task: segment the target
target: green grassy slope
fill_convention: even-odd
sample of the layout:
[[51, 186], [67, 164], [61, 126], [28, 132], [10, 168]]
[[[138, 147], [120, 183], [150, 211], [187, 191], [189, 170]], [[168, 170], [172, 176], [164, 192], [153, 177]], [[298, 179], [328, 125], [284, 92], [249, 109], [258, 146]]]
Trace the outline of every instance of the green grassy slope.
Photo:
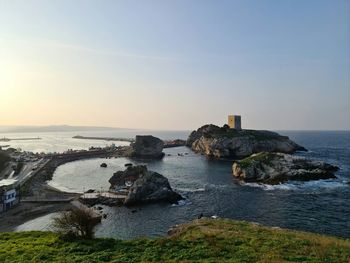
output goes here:
[[124, 241], [112, 239], [104, 239], [63, 241], [57, 234], [49, 232], [34, 232], [4, 233], [0, 234], [0, 262], [142, 262], [269, 262], [350, 262], [350, 241], [341, 239], [303, 232], [275, 229], [238, 221], [226, 220], [216, 220], [202, 219], [179, 227], [171, 237], [153, 239], [140, 239], [129, 241]]

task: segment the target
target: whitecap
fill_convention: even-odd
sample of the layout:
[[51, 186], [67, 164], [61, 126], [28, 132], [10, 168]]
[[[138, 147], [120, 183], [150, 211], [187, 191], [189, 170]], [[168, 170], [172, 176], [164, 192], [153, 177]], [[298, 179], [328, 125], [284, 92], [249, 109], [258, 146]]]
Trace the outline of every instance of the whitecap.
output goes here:
[[292, 190], [294, 188], [292, 184], [285, 183], [285, 184], [272, 185], [259, 183], [246, 183], [242, 185], [247, 186], [260, 188], [266, 191], [279, 190]]
[[175, 207], [176, 207], [188, 205], [192, 204], [193, 203], [186, 199], [182, 199], [184, 200], [180, 200], [176, 203], [178, 204], [173, 204], [170, 206]]
[[347, 182], [343, 180], [339, 180], [327, 179], [326, 180], [322, 180], [302, 181], [296, 181], [278, 184], [277, 185], [273, 185], [258, 183], [247, 183], [243, 184], [244, 186], [255, 187], [260, 188], [266, 191], [280, 190], [284, 190], [288, 191], [293, 190], [321, 190], [332, 189], [341, 187], [345, 187], [347, 186]]
[[204, 192], [205, 190], [205, 188], [177, 188], [176, 190], [183, 192]]

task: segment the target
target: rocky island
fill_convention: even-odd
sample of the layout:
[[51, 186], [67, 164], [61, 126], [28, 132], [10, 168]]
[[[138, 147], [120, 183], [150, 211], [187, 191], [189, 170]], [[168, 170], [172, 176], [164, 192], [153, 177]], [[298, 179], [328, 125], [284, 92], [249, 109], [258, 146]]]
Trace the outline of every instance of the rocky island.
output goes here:
[[164, 143], [162, 140], [156, 137], [149, 135], [137, 135], [135, 139], [135, 142], [131, 143], [131, 145], [127, 153], [127, 156], [131, 157], [144, 158], [162, 158], [164, 155], [163, 151]]
[[246, 182], [255, 182], [271, 184], [278, 184], [290, 180], [307, 181], [312, 180], [336, 178], [334, 174], [339, 168], [337, 167], [321, 161], [310, 160], [303, 157], [280, 153], [275, 153], [261, 152], [239, 161], [234, 161], [232, 168], [233, 175], [237, 178]]
[[187, 140], [186, 145], [191, 148], [194, 152], [203, 154], [209, 157], [220, 158], [242, 159], [255, 153], [264, 152], [270, 152], [293, 153], [297, 151], [306, 151], [306, 149], [291, 140], [286, 136], [282, 136], [275, 132], [261, 130], [233, 129], [226, 125], [220, 127], [212, 124], [208, 124], [201, 127], [190, 134]]
[[146, 166], [142, 165], [135, 166], [131, 165], [128, 165], [125, 171], [118, 171], [109, 179], [110, 187], [110, 192], [117, 193], [125, 193], [126, 195], [124, 203], [126, 205], [135, 205], [147, 203], [162, 202], [175, 203], [180, 200], [183, 199], [181, 195], [173, 191], [171, 187], [167, 178], [160, 174], [152, 171], [149, 171]]

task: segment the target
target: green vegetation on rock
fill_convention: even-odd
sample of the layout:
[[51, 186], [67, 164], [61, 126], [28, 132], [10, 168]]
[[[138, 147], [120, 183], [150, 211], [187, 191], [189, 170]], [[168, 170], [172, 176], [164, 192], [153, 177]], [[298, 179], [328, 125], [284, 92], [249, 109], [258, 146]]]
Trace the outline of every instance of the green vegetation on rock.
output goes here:
[[181, 226], [174, 230], [172, 236], [154, 239], [139, 239], [128, 241], [102, 238], [90, 240], [75, 239], [71, 240], [64, 240], [57, 234], [49, 232], [27, 232], [5, 233], [0, 234], [0, 262], [142, 262], [270, 262], [350, 262], [350, 241], [338, 238], [303, 232], [264, 227], [259, 225], [244, 222], [228, 220], [221, 220], [202, 219]]
[[247, 168], [252, 165], [253, 162], [257, 162], [262, 163], [268, 165], [270, 165], [272, 160], [275, 156], [273, 154], [266, 152], [260, 152], [262, 153], [258, 153], [236, 162], [240, 165], [241, 168]]
[[229, 129], [227, 130], [219, 131], [212, 134], [212, 136], [219, 138], [235, 138], [239, 137], [250, 136], [254, 138], [254, 139], [258, 141], [271, 140], [286, 140], [289, 138], [286, 136], [282, 136], [274, 132], [267, 131], [261, 130], [239, 130]]

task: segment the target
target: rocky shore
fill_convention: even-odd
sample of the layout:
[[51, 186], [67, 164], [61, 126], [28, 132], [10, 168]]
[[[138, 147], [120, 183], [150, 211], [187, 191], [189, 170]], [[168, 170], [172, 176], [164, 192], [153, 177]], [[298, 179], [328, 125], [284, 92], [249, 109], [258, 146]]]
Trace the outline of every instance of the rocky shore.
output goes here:
[[324, 162], [311, 160], [301, 157], [280, 153], [273, 153], [261, 152], [239, 161], [234, 161], [232, 168], [233, 175], [237, 178], [246, 182], [255, 182], [271, 184], [276, 184], [291, 180], [305, 181], [314, 180], [336, 178], [334, 174], [339, 168]]
[[270, 152], [293, 153], [297, 151], [306, 151], [306, 149], [291, 140], [286, 136], [282, 136], [275, 132], [258, 130], [239, 130], [231, 129], [226, 125], [221, 127], [211, 124], [205, 125], [196, 130], [191, 133], [187, 140], [186, 145], [191, 148], [194, 152], [202, 154], [209, 157], [220, 158], [241, 159], [249, 156], [255, 153], [264, 152]]
[[53, 213], [58, 212], [64, 211], [71, 210], [73, 207], [70, 202], [62, 203], [49, 203], [25, 202], [27, 203], [22, 203], [16, 207], [10, 210], [5, 213], [0, 213], [0, 232], [4, 232], [15, 231], [16, 227], [30, 220]]

